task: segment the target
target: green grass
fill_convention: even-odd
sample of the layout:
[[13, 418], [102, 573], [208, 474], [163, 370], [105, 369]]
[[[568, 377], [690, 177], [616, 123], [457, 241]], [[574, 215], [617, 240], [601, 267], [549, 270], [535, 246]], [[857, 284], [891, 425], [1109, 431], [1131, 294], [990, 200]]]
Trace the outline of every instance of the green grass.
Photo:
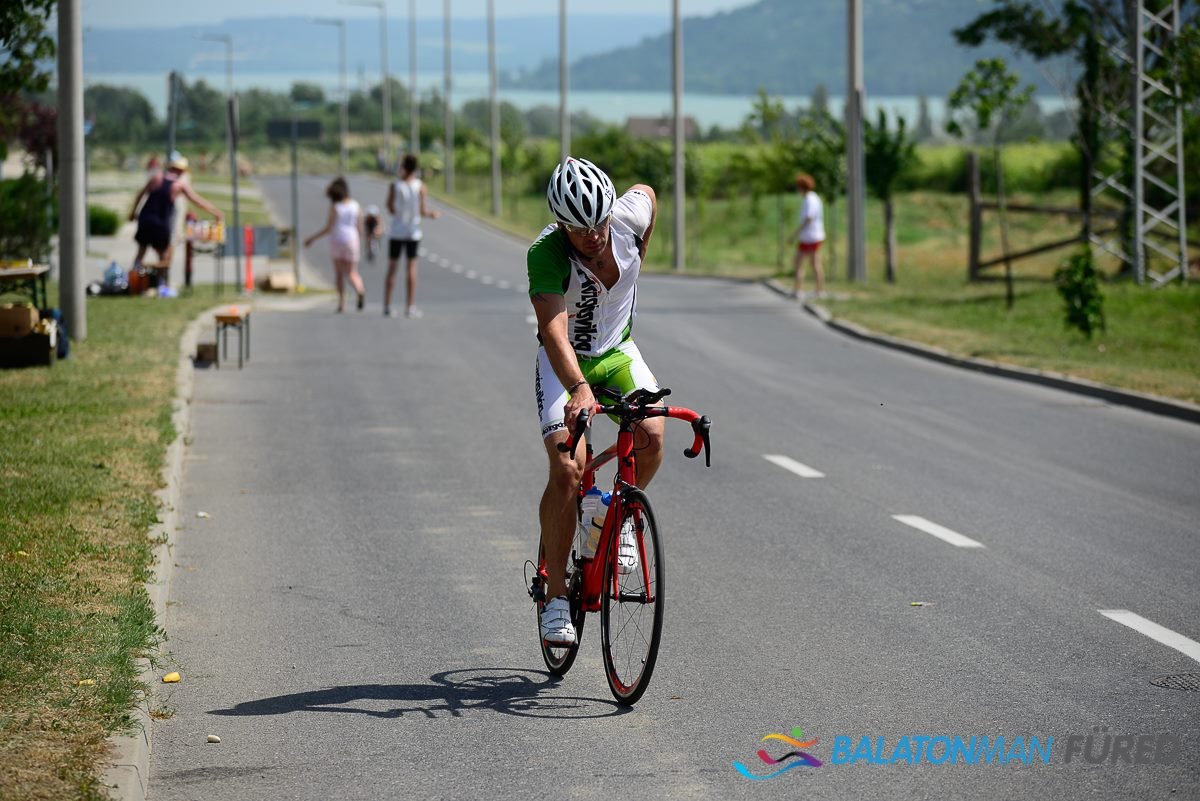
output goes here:
[[139, 698], [134, 656], [151, 654], [161, 637], [143, 586], [149, 574], [156, 501], [165, 448], [174, 436], [170, 416], [180, 337], [188, 320], [215, 302], [209, 294], [172, 300], [121, 297], [88, 299], [88, 341], [73, 344], [71, 357], [51, 367], [0, 370], [0, 631], [0, 799], [88, 799], [101, 797], [94, 775], [108, 735], [129, 725], [128, 712]]
[[[844, 201], [826, 205], [830, 238], [823, 253], [829, 285], [841, 299], [827, 302], [833, 314], [879, 331], [936, 346], [952, 352], [1065, 373], [1117, 386], [1200, 403], [1200, 288], [1197, 283], [1154, 289], [1113, 278], [1119, 265], [1110, 257], [1098, 255], [1098, 266], [1108, 277], [1103, 286], [1108, 329], [1089, 341], [1064, 327], [1062, 303], [1052, 282], [1053, 273], [1070, 250], [1061, 249], [1014, 262], [1017, 301], [1011, 313], [1005, 306], [1002, 267], [988, 269], [985, 282], [968, 283], [967, 199], [963, 195], [928, 191], [900, 193], [895, 200], [898, 252], [896, 285], [884, 283], [882, 203], [872, 198], [867, 205], [867, 284], [846, 283]], [[794, 227], [797, 201], [794, 195], [688, 202], [687, 272], [750, 278], [790, 277], [791, 250], [781, 243]], [[451, 202], [531, 241], [550, 219], [540, 195], [506, 192], [501, 218], [490, 218], [490, 182], [483, 176], [460, 175]], [[1075, 218], [1060, 215], [1010, 213], [1010, 249], [1014, 251], [1070, 237], [1078, 230]], [[673, 211], [670, 194], [660, 193], [658, 221], [646, 268], [651, 271], [670, 271]], [[1041, 194], [1013, 193], [1011, 202], [1066, 207], [1076, 203], [1075, 192], [1063, 190]], [[984, 218], [982, 254], [984, 260], [1001, 254], [998, 215], [989, 211]], [[1033, 163], [1036, 147], [1012, 153]], [[445, 201], [440, 181], [433, 180], [430, 191]]]

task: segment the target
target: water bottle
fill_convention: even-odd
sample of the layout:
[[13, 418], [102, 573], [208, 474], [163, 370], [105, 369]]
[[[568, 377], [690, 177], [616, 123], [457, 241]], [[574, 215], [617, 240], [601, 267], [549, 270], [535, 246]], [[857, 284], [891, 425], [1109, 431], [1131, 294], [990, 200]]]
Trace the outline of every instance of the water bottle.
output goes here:
[[597, 487], [593, 486], [584, 496], [581, 502], [580, 531], [580, 538], [582, 543], [581, 556], [585, 559], [590, 559], [594, 557], [600, 538], [607, 512], [611, 499], [611, 493], [603, 492]]

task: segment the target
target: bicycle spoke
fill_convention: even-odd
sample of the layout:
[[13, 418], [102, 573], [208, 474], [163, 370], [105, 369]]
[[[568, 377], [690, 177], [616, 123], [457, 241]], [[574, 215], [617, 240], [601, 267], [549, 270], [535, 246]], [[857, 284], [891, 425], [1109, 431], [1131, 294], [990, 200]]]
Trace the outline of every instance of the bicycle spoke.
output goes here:
[[[610, 688], [619, 702], [632, 705], [644, 693], [656, 660], [662, 625], [663, 578], [661, 542], [649, 504], [642, 492], [632, 489], [627, 504], [622, 507], [620, 525], [616, 527], [605, 567], [605, 593], [601, 610], [603, 653]], [[629, 573], [621, 575], [616, 562], [622, 527], [632, 518], [637, 544], [638, 566]]]

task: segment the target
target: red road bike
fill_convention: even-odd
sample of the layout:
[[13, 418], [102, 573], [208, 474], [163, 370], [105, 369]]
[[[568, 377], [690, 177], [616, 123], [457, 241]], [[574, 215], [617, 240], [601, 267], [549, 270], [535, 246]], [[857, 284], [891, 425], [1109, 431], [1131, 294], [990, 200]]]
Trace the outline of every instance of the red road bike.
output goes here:
[[[540, 613], [546, 601], [547, 570], [541, 549], [529, 592], [538, 611], [540, 649], [549, 672], [562, 677], [574, 663], [582, 637], [586, 612], [599, 612], [603, 658], [608, 684], [618, 703], [633, 705], [645, 692], [655, 666], [662, 631], [665, 590], [665, 571], [662, 535], [646, 492], [636, 485], [635, 434], [642, 420], [653, 417], [668, 417], [691, 423], [696, 438], [684, 454], [693, 459], [703, 450], [707, 466], [711, 466], [709, 433], [711, 420], [687, 408], [656, 405], [671, 392], [666, 388], [650, 394], [639, 390], [624, 398], [605, 387], [594, 390], [604, 401], [580, 412], [574, 433], [558, 449], [573, 455], [592, 415], [607, 414], [618, 420], [618, 441], [596, 457], [588, 436], [585, 469], [579, 490], [579, 499], [594, 486], [596, 470], [615, 458], [617, 467], [611, 500], [594, 558], [583, 558], [577, 548], [568, 560], [567, 581], [571, 618], [576, 631], [576, 643], [569, 645], [550, 644], [540, 638]], [[638, 554], [637, 567], [622, 575], [617, 562], [622, 529], [634, 532]]]

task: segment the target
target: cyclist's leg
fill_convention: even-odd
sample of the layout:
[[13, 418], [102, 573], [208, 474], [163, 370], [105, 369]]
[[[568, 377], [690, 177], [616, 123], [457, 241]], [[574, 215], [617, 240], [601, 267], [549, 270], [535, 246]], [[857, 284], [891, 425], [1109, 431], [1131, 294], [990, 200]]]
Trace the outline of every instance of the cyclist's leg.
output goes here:
[[[659, 390], [658, 384], [633, 340], [625, 340], [610, 355], [606, 355], [603, 362], [607, 369], [604, 384], [618, 390], [624, 395], [640, 388], [651, 392]], [[640, 487], [645, 488], [655, 475], [663, 460], [663, 448], [665, 424], [665, 418], [650, 418], [643, 421], [635, 432], [634, 444], [637, 462], [637, 482]]]
[[541, 541], [544, 551], [548, 576], [547, 597], [554, 598], [566, 594], [565, 574], [567, 561], [577, 521], [577, 497], [586, 454], [586, 443], [582, 441], [573, 460], [570, 455], [558, 451], [557, 445], [569, 437], [564, 425], [563, 412], [568, 394], [551, 367], [544, 348], [539, 348], [535, 369], [535, 388], [542, 433], [549, 464], [549, 478], [539, 506]]

